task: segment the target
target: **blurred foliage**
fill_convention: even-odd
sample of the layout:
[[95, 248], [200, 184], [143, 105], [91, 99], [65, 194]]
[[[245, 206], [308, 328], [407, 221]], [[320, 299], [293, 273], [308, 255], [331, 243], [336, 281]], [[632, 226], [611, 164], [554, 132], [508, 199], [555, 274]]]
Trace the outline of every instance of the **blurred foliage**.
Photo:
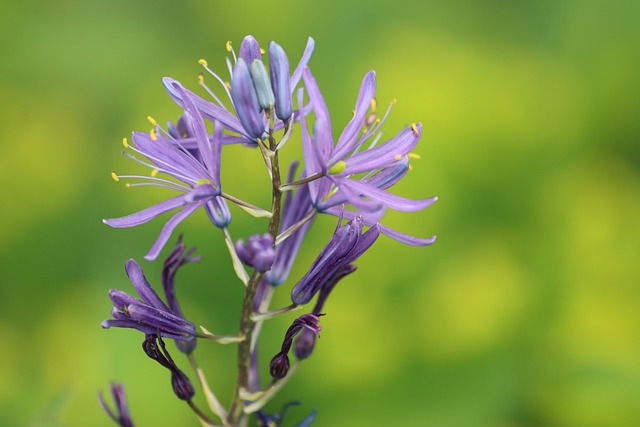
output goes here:
[[[99, 219], [123, 215], [161, 199], [160, 192], [124, 188], [111, 182], [110, 171], [141, 171], [120, 154], [119, 141], [132, 130], [148, 128], [147, 114], [161, 121], [174, 120], [179, 111], [165, 94], [160, 78], [168, 74], [195, 89], [201, 56], [217, 69], [224, 69], [224, 42], [252, 33], [261, 41], [277, 40], [295, 61], [310, 34], [317, 42], [311, 64], [331, 110], [336, 132], [348, 121], [362, 76], [368, 69], [377, 69], [379, 106], [398, 100], [385, 127], [388, 136], [412, 121], [423, 121], [425, 130], [413, 171], [396, 192], [413, 197], [440, 196], [438, 204], [418, 214], [389, 214], [386, 223], [421, 236], [439, 235], [438, 243], [428, 248], [410, 248], [382, 238], [359, 262], [359, 271], [339, 286], [327, 306], [323, 333], [316, 352], [269, 409], [275, 411], [288, 400], [302, 400], [302, 405], [290, 410], [291, 420], [303, 418], [312, 408], [318, 408], [317, 426], [560, 427], [640, 426], [640, 264], [638, 260], [640, 236], [640, 78], [640, 4], [636, 1], [556, 0], [526, 1], [342, 1], [302, 2], [136, 1], [84, 2], [65, 0], [54, 2], [4, 2], [0, 7], [0, 90], [2, 97], [0, 167], [3, 189], [0, 229], [0, 337], [0, 424], [7, 426], [111, 426], [97, 403], [96, 392], [115, 380], [125, 383], [133, 414], [138, 426], [198, 426], [187, 407], [172, 396], [168, 375], [140, 352], [141, 335], [128, 330], [100, 330], [100, 322], [109, 315], [108, 288], [131, 290], [122, 265], [129, 256], [141, 259], [161, 227], [162, 219], [129, 231], [108, 229]], [[199, 247], [204, 261], [185, 268], [178, 278], [184, 309], [196, 322], [221, 333], [234, 333], [242, 290], [231, 273], [220, 233], [198, 214], [180, 227], [188, 243]], [[224, 153], [224, 179], [229, 192], [263, 204], [261, 162], [254, 151], [231, 148]], [[201, 344], [197, 355], [222, 400], [232, 393], [234, 348]], [[320, 218], [291, 276], [300, 278], [336, 222], [333, 218]], [[290, 318], [274, 320], [264, 329], [264, 363], [274, 353]], [[231, 231], [239, 238], [259, 229], [242, 212], [236, 211]], [[144, 264], [152, 283], [159, 281], [159, 264]], [[287, 303], [289, 285], [284, 285], [274, 305]], [[300, 154], [290, 142], [288, 159]]]

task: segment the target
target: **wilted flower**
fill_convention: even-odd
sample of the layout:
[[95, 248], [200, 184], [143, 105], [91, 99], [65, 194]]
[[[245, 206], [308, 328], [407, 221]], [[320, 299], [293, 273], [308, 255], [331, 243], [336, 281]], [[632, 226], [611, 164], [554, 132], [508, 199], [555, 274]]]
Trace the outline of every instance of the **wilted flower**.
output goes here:
[[323, 249], [303, 278], [294, 286], [291, 296], [294, 304], [307, 304], [319, 290], [328, 283], [337, 282], [336, 278], [342, 278], [349, 265], [362, 255], [375, 241], [379, 235], [380, 230], [377, 224], [365, 232], [362, 232], [364, 224], [362, 218], [358, 216], [343, 226], [338, 227], [329, 242]]
[[109, 295], [114, 305], [112, 312], [113, 319], [109, 319], [102, 322], [102, 328], [119, 327], [136, 329], [146, 334], [158, 334], [162, 336], [188, 342], [195, 339], [196, 328], [194, 324], [173, 312], [158, 296], [145, 277], [141, 267], [131, 258], [125, 266], [128, 276], [141, 299], [137, 299], [117, 289], [110, 290]]
[[273, 357], [270, 363], [270, 372], [273, 378], [280, 379], [285, 377], [289, 369], [289, 359], [287, 355], [291, 347], [294, 337], [303, 330], [306, 329], [317, 335], [318, 335], [322, 328], [319, 324], [319, 316], [314, 314], [304, 314], [294, 320], [286, 332], [280, 352]]
[[[153, 130], [150, 134], [139, 132], [133, 132], [133, 146], [129, 146], [125, 139], [124, 146], [146, 157], [150, 164], [131, 156], [134, 160], [153, 168], [151, 177], [135, 176], [120, 176], [113, 174], [114, 179], [128, 178], [139, 179], [144, 181], [130, 186], [143, 185], [153, 185], [169, 188], [183, 193], [133, 214], [124, 217], [102, 220], [105, 224], [118, 228], [136, 226], [147, 222], [161, 214], [181, 207], [181, 210], [167, 221], [156, 241], [145, 257], [148, 260], [155, 260], [179, 223], [199, 208], [204, 207], [213, 223], [219, 227], [225, 227], [231, 221], [226, 202], [218, 196], [221, 192], [220, 181], [220, 155], [222, 140], [222, 128], [216, 124], [210, 143], [202, 117], [191, 98], [179, 87], [173, 88], [181, 93], [187, 118], [184, 122], [188, 133], [195, 136], [197, 147], [196, 154], [180, 145], [180, 140], [176, 139], [168, 133], [157, 133]], [[157, 173], [164, 173], [182, 182], [176, 182], [157, 177]]]
[[[177, 366], [171, 357], [162, 338], [154, 334], [147, 334], [142, 344], [142, 347], [147, 356], [156, 361], [163, 366], [171, 371], [171, 377], [172, 387], [177, 397], [182, 400], [189, 400], [195, 395], [195, 390], [192, 384], [186, 375]], [[158, 341], [160, 345], [158, 348]]]
[[[344, 216], [350, 220], [360, 214], [365, 224], [373, 225], [380, 219], [386, 208], [402, 211], [417, 211], [427, 207], [436, 201], [437, 197], [421, 200], [413, 200], [398, 196], [385, 191], [401, 179], [409, 168], [408, 159], [413, 156], [411, 152], [421, 137], [422, 125], [418, 123], [407, 127], [394, 137], [376, 146], [381, 136], [380, 129], [388, 113], [379, 121], [375, 115], [376, 103], [374, 96], [376, 85], [375, 72], [371, 71], [365, 75], [355, 107], [354, 115], [334, 144], [329, 113], [321, 93], [310, 70], [305, 68], [303, 76], [315, 117], [314, 129], [311, 133], [303, 116], [301, 122], [306, 176], [322, 174], [322, 178], [309, 183], [312, 202], [319, 211]], [[414, 245], [432, 244], [435, 238], [423, 239], [403, 234], [381, 225], [379, 231], [401, 242]], [[345, 203], [353, 206], [358, 212], [344, 211], [342, 207]], [[298, 93], [298, 104], [302, 103], [303, 94], [301, 89]], [[373, 139], [368, 148], [362, 148], [369, 139]]]
[[122, 384], [112, 383], [110, 387], [111, 392], [115, 405], [115, 411], [112, 411], [106, 403], [101, 392], [98, 393], [98, 399], [102, 407], [112, 420], [122, 427], [134, 427], [130, 414], [128, 406], [124, 387]]

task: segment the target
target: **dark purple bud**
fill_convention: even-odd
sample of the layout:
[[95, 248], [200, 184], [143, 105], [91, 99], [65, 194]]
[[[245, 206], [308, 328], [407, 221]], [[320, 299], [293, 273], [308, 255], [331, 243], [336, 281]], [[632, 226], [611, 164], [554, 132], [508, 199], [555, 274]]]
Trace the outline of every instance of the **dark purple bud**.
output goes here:
[[272, 359], [270, 363], [270, 372], [271, 376], [275, 379], [282, 379], [287, 375], [290, 365], [289, 359], [286, 353], [281, 353], [276, 354]]
[[308, 329], [303, 329], [299, 334], [295, 341], [293, 349], [294, 353], [297, 358], [301, 360], [309, 357], [313, 351], [315, 345], [316, 339], [316, 334]]
[[292, 114], [292, 103], [291, 98], [292, 94], [290, 84], [290, 70], [288, 58], [284, 50], [276, 43], [272, 41], [269, 45], [269, 53], [270, 73], [272, 89], [275, 96], [275, 106], [276, 116], [280, 119], [284, 121], [288, 120]]
[[[281, 351], [272, 359], [270, 367], [272, 376], [277, 379], [284, 377], [289, 368], [289, 360], [287, 356], [288, 353], [291, 348], [294, 337], [303, 330], [307, 330], [318, 337], [322, 328], [319, 324], [319, 315], [311, 314], [304, 314], [293, 321], [291, 326], [287, 330], [281, 347]], [[285, 362], [284, 359], [286, 359], [286, 370], [282, 376], [276, 376], [274, 372], [277, 374], [282, 372], [280, 370]]]
[[258, 99], [259, 104], [261, 108], [268, 111], [273, 108], [275, 103], [274, 96], [264, 64], [261, 60], [256, 59], [251, 63], [250, 72], [254, 85]]
[[231, 80], [231, 96], [235, 110], [240, 121], [247, 134], [253, 139], [261, 138], [265, 130], [265, 124], [251, 75], [247, 63], [240, 57], [234, 68]]
[[120, 426], [123, 427], [134, 427], [130, 414], [123, 385], [116, 383], [112, 383], [110, 387], [115, 406], [115, 412], [108, 407], [101, 392], [98, 393], [98, 399], [102, 407], [110, 418]]
[[192, 384], [186, 375], [181, 371], [177, 369], [172, 370], [172, 387], [174, 392], [179, 399], [187, 401], [192, 399], [195, 394], [195, 390]]
[[268, 233], [261, 235], [252, 235], [246, 243], [241, 239], [236, 242], [235, 247], [241, 261], [260, 272], [268, 271], [271, 267], [275, 258], [275, 250], [273, 246], [274, 242], [273, 236]]
[[260, 60], [262, 55], [260, 46], [256, 39], [251, 35], [246, 35], [241, 43], [239, 53], [239, 57], [243, 59], [247, 64], [252, 64], [253, 60], [258, 59]]

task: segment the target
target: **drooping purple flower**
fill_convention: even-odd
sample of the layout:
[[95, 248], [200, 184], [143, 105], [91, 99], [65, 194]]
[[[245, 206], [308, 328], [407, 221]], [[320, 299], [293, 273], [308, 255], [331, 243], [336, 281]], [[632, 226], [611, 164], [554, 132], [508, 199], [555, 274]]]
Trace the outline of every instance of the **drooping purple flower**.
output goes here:
[[303, 278], [293, 287], [291, 297], [294, 304], [307, 304], [319, 290], [329, 283], [335, 282], [348, 273], [349, 265], [362, 255], [376, 240], [380, 232], [379, 226], [375, 225], [365, 232], [362, 232], [364, 224], [361, 216], [358, 216], [345, 225], [338, 227], [329, 242], [323, 249]]
[[111, 392], [115, 405], [115, 411], [112, 411], [106, 403], [101, 391], [98, 394], [98, 399], [100, 404], [109, 417], [117, 424], [121, 427], [134, 427], [128, 406], [125, 390], [123, 385], [118, 383], [112, 383], [110, 387]]
[[[180, 317], [184, 317], [175, 293], [175, 276], [179, 268], [185, 264], [192, 262], [198, 261], [202, 258], [199, 256], [190, 256], [196, 248], [191, 248], [187, 250], [185, 244], [179, 239], [177, 244], [164, 263], [162, 271], [162, 280], [165, 296], [169, 307], [174, 314]], [[176, 341], [178, 348], [185, 353], [190, 353], [195, 348], [197, 341], [196, 339], [188, 341]]]
[[142, 344], [142, 348], [149, 358], [153, 359], [166, 368], [171, 372], [171, 379], [173, 391], [179, 399], [189, 401], [195, 394], [195, 390], [191, 382], [185, 374], [177, 366], [171, 357], [162, 338], [154, 334], [147, 334]]
[[165, 337], [188, 342], [195, 340], [196, 329], [194, 324], [183, 317], [173, 312], [160, 298], [148, 282], [141, 268], [134, 260], [130, 258], [125, 266], [128, 277], [139, 295], [140, 300], [118, 289], [110, 289], [109, 295], [114, 305], [112, 312], [113, 319], [108, 319], [102, 322], [102, 328], [119, 327], [136, 329], [146, 334], [158, 334]]
[[273, 357], [270, 363], [270, 372], [273, 378], [280, 379], [285, 377], [289, 369], [289, 362], [288, 353], [292, 345], [294, 337], [300, 332], [305, 329], [309, 330], [315, 334], [318, 335], [322, 328], [319, 324], [319, 316], [314, 314], [304, 314], [293, 321], [291, 326], [287, 330], [281, 347], [281, 351]]
[[[206, 100], [186, 89], [180, 91], [176, 89], [177, 85], [181, 86], [176, 80], [167, 77], [163, 79], [166, 88], [176, 103], [182, 106], [184, 93], [192, 98], [204, 117], [211, 121], [221, 123], [226, 129], [239, 135], [242, 142], [255, 145], [256, 139], [261, 137], [267, 129], [267, 122], [263, 113], [255, 108], [259, 104], [255, 86], [249, 85], [251, 74], [250, 69], [254, 61], [262, 61], [261, 50], [258, 43], [253, 36], [246, 36], [242, 42], [238, 58], [234, 55], [235, 65], [229, 65], [231, 76], [231, 89], [227, 88], [223, 79], [209, 68], [205, 60], [200, 61], [205, 68], [221, 85], [233, 106], [232, 111], [219, 99], [217, 95], [202, 82], [201, 83], [213, 98], [214, 102]], [[308, 64], [315, 45], [314, 39], [309, 38], [302, 56], [296, 68], [289, 77], [289, 61], [282, 49], [269, 49], [269, 59], [271, 71], [271, 86], [275, 100], [276, 115], [280, 120], [275, 123], [274, 130], [283, 129], [285, 123], [291, 116], [291, 99], [293, 92], [301, 79], [303, 70]], [[240, 75], [234, 76], [238, 70], [238, 65], [241, 61], [246, 64], [240, 67]], [[258, 82], [259, 89], [265, 92], [264, 82]]]
[[264, 272], [270, 269], [274, 261], [275, 255], [275, 250], [273, 246], [274, 240], [273, 236], [268, 233], [261, 235], [251, 235], [246, 243], [241, 239], [238, 240], [235, 245], [236, 251], [241, 261], [260, 272]]
[[[181, 141], [169, 133], [151, 133], [133, 132], [133, 146], [125, 143], [125, 147], [148, 158], [148, 163], [125, 152], [130, 157], [153, 169], [151, 176], [117, 175], [113, 174], [114, 179], [128, 178], [142, 180], [129, 186], [152, 185], [165, 187], [178, 191], [180, 194], [136, 213], [123, 217], [102, 220], [105, 224], [118, 228], [132, 227], [148, 222], [159, 215], [175, 209], [181, 209], [166, 222], [157, 239], [144, 258], [148, 260], [155, 260], [179, 223], [199, 208], [204, 207], [211, 221], [218, 227], [225, 227], [229, 224], [231, 217], [225, 201], [220, 196], [220, 158], [222, 139], [222, 128], [217, 124], [210, 141], [201, 115], [193, 101], [179, 86], [174, 89], [182, 93], [185, 116], [171, 132], [177, 135], [181, 125], [186, 131], [187, 136], [193, 135], [196, 145], [193, 149], [181, 146]], [[165, 174], [181, 182], [157, 177], [159, 173]]]
[[[273, 286], [277, 286], [284, 282], [288, 276], [301, 244], [306, 234], [312, 223], [313, 219], [308, 220], [276, 247], [275, 257], [275, 261], [272, 267], [266, 274], [267, 281]], [[280, 228], [283, 232], [298, 224], [311, 214], [314, 210], [310, 200], [309, 189], [307, 185], [299, 186], [294, 192], [287, 192], [282, 210], [282, 219]], [[289, 170], [288, 177], [288, 182], [293, 182], [298, 162], [293, 162]]]
[[[375, 91], [376, 87], [375, 72], [371, 71], [364, 77], [356, 103], [353, 117], [334, 144], [328, 109], [311, 71], [306, 67], [303, 73], [305, 85], [315, 117], [313, 133], [308, 127], [305, 117], [301, 118], [303, 147], [306, 175], [323, 174], [322, 178], [309, 183], [312, 202], [318, 211], [340, 215], [343, 204], [351, 204], [355, 209], [352, 214], [346, 213], [345, 217], [351, 219], [360, 214], [365, 224], [373, 225], [381, 218], [386, 208], [402, 211], [416, 211], [426, 208], [436, 201], [436, 197], [420, 200], [411, 200], [385, 191], [399, 181], [409, 168], [408, 160], [422, 133], [422, 126], [419, 122], [404, 129], [394, 137], [378, 145], [378, 141], [381, 136], [380, 129], [389, 112], [379, 121], [375, 115]], [[381, 225], [380, 231], [401, 242], [414, 245], [427, 245], [433, 243], [436, 238], [422, 239], [401, 233]], [[298, 104], [302, 103], [303, 94], [301, 89], [298, 93]]]

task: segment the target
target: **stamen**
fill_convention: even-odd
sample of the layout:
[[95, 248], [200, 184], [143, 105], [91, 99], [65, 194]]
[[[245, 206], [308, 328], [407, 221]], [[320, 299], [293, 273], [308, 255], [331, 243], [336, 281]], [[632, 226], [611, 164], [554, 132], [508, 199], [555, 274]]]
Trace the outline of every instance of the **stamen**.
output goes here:
[[415, 136], [419, 136], [419, 133], [417, 127], [415, 123], [413, 123], [412, 122], [411, 127]]
[[413, 171], [414, 168], [413, 167], [410, 163], [408, 166], [408, 171]]
[[201, 86], [204, 82], [204, 78], [203, 73], [199, 73], [198, 76], [198, 80], [200, 85], [201, 83]]
[[263, 55], [267, 52], [262, 48], [260, 48], [260, 52], [262, 56]]
[[159, 169], [156, 168], [151, 171], [150, 176], [155, 178], [158, 174], [159, 173]]
[[224, 84], [227, 89], [231, 89], [231, 87], [230, 82], [226, 81], [225, 80]]
[[154, 126], [158, 125], [157, 124], [156, 120], [152, 117], [151, 116], [147, 116], [147, 120]]
[[198, 63], [203, 66], [206, 67], [208, 67], [208, 63], [205, 59], [202, 59], [198, 60]]
[[413, 153], [409, 153], [407, 156], [411, 159], [415, 159], [417, 160], [421, 159], [421, 156], [419, 154]]
[[127, 142], [127, 138], [125, 136], [122, 141], [122, 146], [123, 144], [124, 148], [129, 148], [129, 146]]
[[399, 161], [402, 160], [402, 156], [400, 154], [396, 154], [394, 157], [394, 159]]
[[126, 183], [125, 186], [126, 188], [130, 188], [132, 185], [130, 183]]
[[232, 41], [230, 40], [226, 42], [226, 49], [228, 52], [232, 52], [233, 48], [232, 50]]
[[377, 109], [377, 102], [376, 98], [372, 98], [371, 101], [370, 106], [372, 113], [375, 113]]
[[151, 129], [149, 133], [152, 140], [155, 141], [157, 140], [157, 135], [156, 137], [155, 129]]
[[116, 182], [118, 182], [120, 179], [116, 173], [114, 172], [112, 172], [111, 175], [112, 179]]
[[198, 179], [196, 182], [197, 185], [208, 184], [212, 184], [212, 181], [208, 179], [204, 178], [200, 178], [202, 179]]

